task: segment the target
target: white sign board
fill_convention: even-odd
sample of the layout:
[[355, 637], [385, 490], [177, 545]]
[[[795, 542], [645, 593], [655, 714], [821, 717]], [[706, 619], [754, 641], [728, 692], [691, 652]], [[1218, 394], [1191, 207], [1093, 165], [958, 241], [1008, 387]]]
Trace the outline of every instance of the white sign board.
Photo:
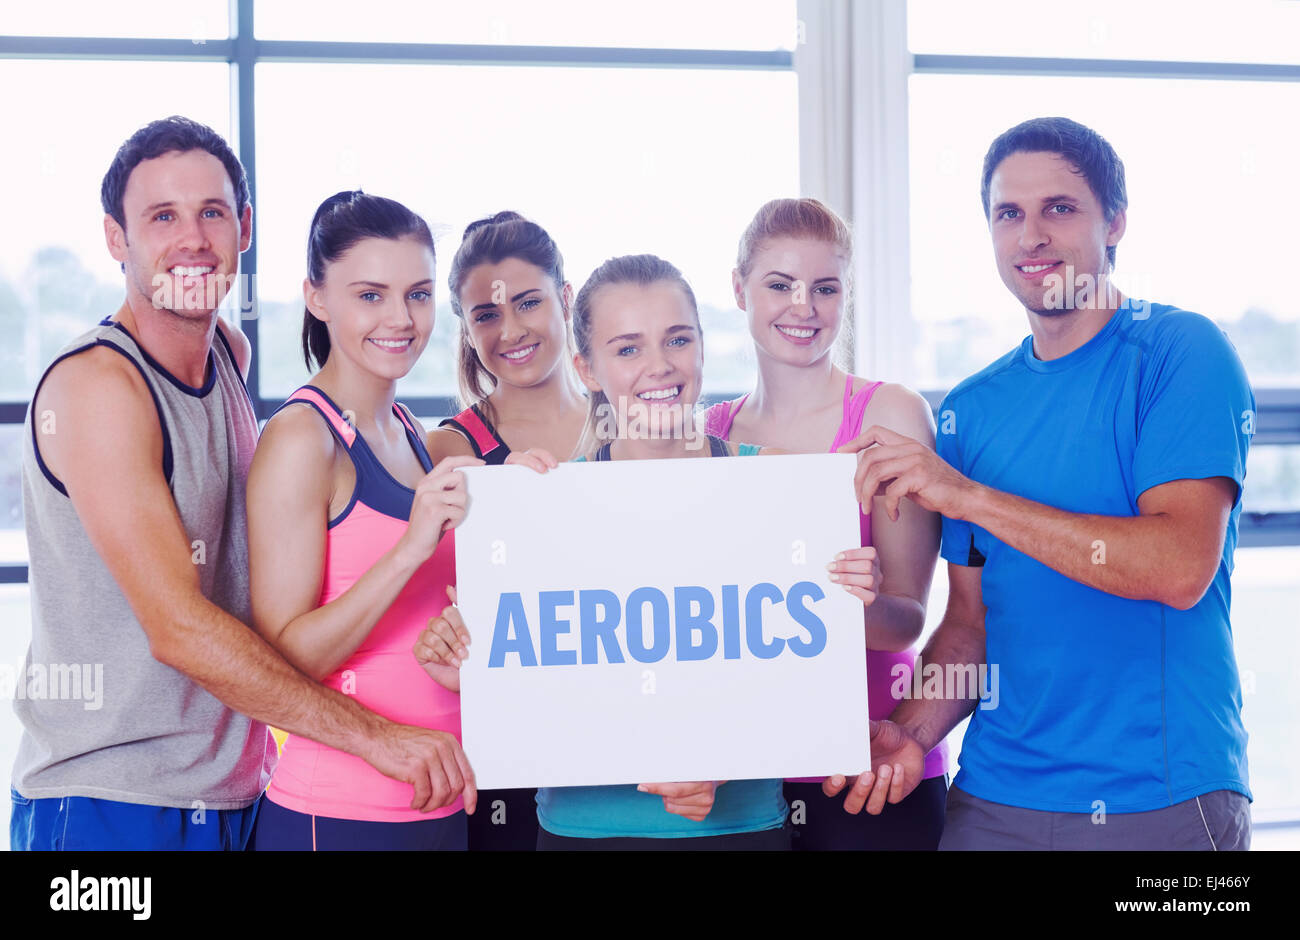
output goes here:
[[564, 464], [544, 475], [516, 465], [466, 469], [471, 508], [455, 534], [459, 607], [473, 641], [461, 671], [463, 742], [481, 788], [498, 788], [766, 778], [858, 773], [868, 767], [868, 729], [863, 605], [828, 577], [826, 566], [838, 552], [858, 546], [861, 536], [853, 488], [855, 456], [825, 454]]

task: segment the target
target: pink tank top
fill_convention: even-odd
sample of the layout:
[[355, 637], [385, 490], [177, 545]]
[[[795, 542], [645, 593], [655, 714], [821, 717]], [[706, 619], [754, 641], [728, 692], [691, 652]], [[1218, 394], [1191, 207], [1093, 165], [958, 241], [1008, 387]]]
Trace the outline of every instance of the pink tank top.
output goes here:
[[[327, 686], [355, 698], [360, 704], [395, 722], [446, 731], [460, 738], [459, 696], [436, 683], [416, 662], [411, 649], [429, 618], [437, 615], [447, 604], [446, 586], [455, 582], [453, 532], [445, 534], [433, 555], [418, 569], [350, 657], [321, 682]], [[414, 493], [390, 475], [354, 428], [345, 421], [335, 405], [321, 390], [305, 385], [285, 402], [307, 402], [322, 415], [352, 458], [357, 481], [348, 507], [329, 523], [319, 606], [342, 595], [399, 540], [407, 527]], [[382, 822], [418, 821], [448, 816], [464, 808], [461, 800], [428, 814], [410, 809], [413, 786], [385, 776], [358, 757], [297, 735], [289, 735], [267, 791], [269, 800], [300, 813], [354, 820]], [[393, 411], [406, 427], [409, 441], [426, 472], [433, 468], [424, 441], [399, 405]]]
[[[901, 699], [893, 696], [893, 689], [911, 690], [913, 669], [918, 650], [914, 648], [901, 652], [867, 650], [868, 708], [870, 718], [879, 720], [890, 716]], [[828, 452], [833, 452], [859, 435], [867, 404], [882, 382], [865, 385], [855, 396], [852, 392], [854, 377], [850, 375], [846, 382], [842, 421]], [[705, 432], [728, 440], [736, 416], [749, 398], [748, 394], [738, 399], [713, 405], [705, 411]], [[947, 771], [947, 742], [942, 742], [925, 756], [925, 778], [943, 776]], [[871, 517], [859, 511], [861, 546], [871, 546]], [[799, 778], [801, 782], [816, 782], [823, 778]]]

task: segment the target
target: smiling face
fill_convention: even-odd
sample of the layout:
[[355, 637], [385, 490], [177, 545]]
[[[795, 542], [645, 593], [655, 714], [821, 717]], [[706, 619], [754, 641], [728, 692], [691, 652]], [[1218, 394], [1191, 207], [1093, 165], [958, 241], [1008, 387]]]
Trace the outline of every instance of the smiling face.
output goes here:
[[686, 435], [685, 421], [700, 396], [703, 356], [697, 314], [683, 290], [672, 282], [660, 281], [649, 284], [617, 283], [600, 287], [591, 300], [590, 358], [574, 357], [581, 380], [593, 392], [603, 391], [618, 415], [627, 415], [630, 426], [619, 425], [620, 437], [672, 438]]
[[125, 230], [110, 216], [105, 217], [105, 230], [111, 255], [124, 264], [128, 291], [134, 308], [151, 307], [186, 319], [207, 320], [237, 276], [239, 255], [251, 241], [251, 208], [246, 206], [241, 218], [235, 211], [236, 199], [230, 178], [220, 159], [203, 150], [167, 153], [141, 162], [131, 172], [121, 198]]
[[558, 288], [552, 279], [537, 266], [517, 258], [507, 258], [498, 263], [479, 265], [469, 271], [461, 286], [459, 298], [470, 340], [480, 360], [498, 382], [520, 387], [533, 387], [551, 377], [562, 365], [567, 349], [567, 321], [572, 289], [566, 284]]
[[397, 238], [363, 238], [326, 267], [321, 285], [304, 282], [304, 294], [309, 311], [329, 326], [330, 348], [328, 363], [337, 368], [336, 355], [367, 374], [393, 381], [409, 373], [427, 343], [434, 324], [434, 255], [428, 246], [415, 237]]
[[846, 251], [829, 242], [796, 237], [779, 237], [765, 242], [753, 253], [748, 276], [733, 271], [733, 288], [738, 305], [748, 313], [750, 330], [759, 354], [793, 365], [805, 366], [819, 361], [831, 351], [842, 322], [849, 260]]
[[990, 225], [998, 271], [1005, 284], [1031, 313], [1047, 316], [1072, 312], [1074, 306], [1060, 303], [1062, 283], [1066, 299], [1072, 296], [1079, 277], [1086, 276], [1099, 286], [1105, 283], [1107, 271], [1106, 247], [1117, 244], [1125, 230], [1125, 214], [1122, 209], [1107, 223], [1101, 205], [1086, 180], [1060, 155], [1049, 152], [1018, 152], [1006, 157], [991, 175], [989, 195]]

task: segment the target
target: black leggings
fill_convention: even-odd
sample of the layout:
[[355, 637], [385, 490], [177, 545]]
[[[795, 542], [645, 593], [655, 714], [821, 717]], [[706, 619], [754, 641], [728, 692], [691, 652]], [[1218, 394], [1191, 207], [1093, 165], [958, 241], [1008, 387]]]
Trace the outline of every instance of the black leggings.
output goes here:
[[468, 843], [470, 851], [534, 851], [537, 845], [538, 827], [536, 808], [536, 789], [505, 789], [479, 790], [476, 812], [468, 818]]
[[896, 804], [886, 804], [881, 814], [873, 816], [863, 811], [855, 815], [845, 813], [843, 803], [847, 788], [834, 798], [826, 798], [819, 783], [784, 783], [785, 800], [790, 803], [794, 851], [936, 851], [943, 830], [947, 791], [947, 777], [925, 778], [908, 797]]

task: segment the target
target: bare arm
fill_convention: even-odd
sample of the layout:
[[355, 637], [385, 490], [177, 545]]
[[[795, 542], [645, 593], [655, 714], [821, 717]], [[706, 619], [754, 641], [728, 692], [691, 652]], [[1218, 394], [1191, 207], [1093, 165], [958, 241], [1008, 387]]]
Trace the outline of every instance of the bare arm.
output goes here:
[[1214, 577], [1221, 558], [1228, 520], [1236, 497], [1236, 482], [1222, 476], [1198, 480], [1177, 480], [1150, 488], [1138, 497], [1139, 516], [1125, 517], [1070, 513], [983, 486], [974, 492], [967, 518], [997, 538], [1073, 580], [1113, 595], [1142, 600], [1156, 600], [1182, 611], [1191, 608], [1201, 599]]
[[[882, 580], [875, 599], [866, 609], [866, 637], [869, 650], [905, 651], [917, 640], [924, 626], [927, 600], [939, 549], [940, 517], [909, 500], [900, 505], [897, 520], [891, 519], [884, 511], [883, 497], [873, 499], [872, 542], [878, 552]], [[885, 406], [876, 413], [877, 422], [934, 449], [934, 432], [930, 408], [921, 396], [900, 386], [885, 386], [878, 390], [873, 400]]]
[[[977, 698], [932, 699], [904, 699], [887, 721], [871, 721], [871, 769], [852, 781], [838, 774], [823, 781], [823, 791], [831, 797], [853, 783], [843, 805], [846, 811], [854, 814], [865, 808], [869, 814], [880, 814], [886, 802], [897, 803], [911, 793], [924, 777], [924, 757], [975, 708]], [[985, 626], [986, 608], [982, 599], [982, 569], [949, 564], [949, 598], [945, 615], [913, 668], [936, 663], [948, 674], [947, 664], [970, 664], [977, 667], [986, 661]]]
[[[336, 443], [323, 421], [306, 406], [287, 409], [268, 422], [258, 446], [248, 478], [249, 543], [254, 626], [289, 662], [316, 679], [328, 675], [351, 656], [416, 571], [432, 553], [443, 532], [463, 518], [465, 503], [464, 481], [454, 468], [479, 461], [467, 457], [441, 464], [419, 484], [410, 524], [397, 543], [339, 597], [317, 607], [322, 585]], [[282, 564], [285, 557], [295, 559], [294, 565]]]
[[251, 629], [202, 596], [186, 533], [161, 470], [162, 436], [150, 394], [139, 374], [117, 353], [93, 349], [55, 366], [41, 391], [39, 407], [53, 409], [59, 416], [59, 433], [42, 441], [43, 458], [66, 488], [90, 540], [124, 594], [146, 634], [154, 657], [188, 676], [228, 706], [251, 717], [362, 757], [386, 775], [409, 782], [415, 787], [414, 808], [431, 810], [447, 803], [465, 786], [467, 803], [473, 803], [472, 774], [453, 737], [448, 743], [431, 731], [392, 724], [348, 698], [312, 681], [287, 663]]
[[886, 514], [894, 517], [903, 498], [952, 518], [969, 521], [986, 529], [995, 537], [1079, 583], [1119, 596], [1141, 600], [1154, 600], [1185, 611], [1198, 602], [1212, 580], [1220, 560], [1227, 523], [1236, 494], [1236, 483], [1224, 477], [1178, 480], [1150, 488], [1138, 497], [1138, 516], [1110, 516], [1068, 512], [982, 486], [960, 474], [925, 445], [875, 425], [844, 449], [863, 450], [855, 482], [860, 494], [884, 495]]
[[[982, 568], [957, 565], [948, 563], [949, 595], [944, 617], [919, 656], [915, 669], [932, 664], [943, 667], [945, 675], [949, 674], [948, 664], [980, 666], [986, 662], [985, 605], [982, 598]], [[908, 698], [899, 703], [890, 719], [914, 737], [927, 754], [973, 711], [979, 699], [973, 697], [949, 699]]]
[[426, 445], [431, 458], [435, 465], [441, 460], [450, 456], [474, 456], [474, 451], [468, 440], [452, 427], [448, 426], [428, 432], [426, 436]]

